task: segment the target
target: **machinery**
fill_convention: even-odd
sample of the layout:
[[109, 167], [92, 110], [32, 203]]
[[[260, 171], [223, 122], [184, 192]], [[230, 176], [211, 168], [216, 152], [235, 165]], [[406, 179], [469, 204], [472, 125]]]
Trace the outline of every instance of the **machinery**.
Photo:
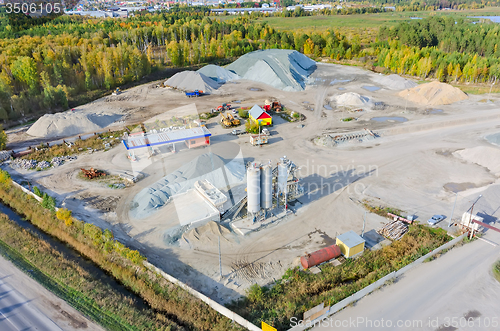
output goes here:
[[105, 176], [107, 175], [104, 172], [98, 171], [93, 168], [92, 168], [89, 170], [88, 170], [81, 168], [81, 170], [84, 176], [89, 179], [93, 179]]
[[223, 115], [225, 114], [221, 112], [221, 124], [226, 128], [227, 128], [240, 125], [240, 120], [233, 117], [232, 114], [228, 113], [227, 115]]
[[112, 95], [119, 95], [121, 92], [121, 90], [118, 86], [115, 91], [113, 91]]
[[217, 107], [216, 110], [217, 111], [221, 112], [226, 110], [230, 110], [231, 109], [231, 105], [227, 103], [223, 103], [223, 104]]
[[278, 112], [282, 111], [282, 106], [280, 102], [278, 101], [271, 101], [267, 100], [266, 99], [265, 104], [262, 108], [263, 109], [266, 111], [268, 111], [272, 110], [276, 112]]
[[191, 97], [198, 97], [204, 92], [197, 90], [190, 92], [185, 92], [185, 95], [190, 98]]

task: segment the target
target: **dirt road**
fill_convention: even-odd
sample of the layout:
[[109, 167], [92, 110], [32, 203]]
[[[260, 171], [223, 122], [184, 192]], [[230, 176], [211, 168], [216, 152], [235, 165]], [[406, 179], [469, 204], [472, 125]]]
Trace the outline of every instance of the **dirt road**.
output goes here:
[[[495, 246], [477, 239], [475, 242], [453, 249], [435, 260], [412, 269], [394, 284], [385, 287], [362, 299], [356, 304], [343, 310], [314, 330], [469, 330], [498, 330], [500, 326], [500, 313], [498, 309], [498, 298], [500, 294], [500, 284], [492, 275], [492, 264], [500, 258], [500, 246]], [[490, 230], [484, 237], [500, 245], [500, 234]]]

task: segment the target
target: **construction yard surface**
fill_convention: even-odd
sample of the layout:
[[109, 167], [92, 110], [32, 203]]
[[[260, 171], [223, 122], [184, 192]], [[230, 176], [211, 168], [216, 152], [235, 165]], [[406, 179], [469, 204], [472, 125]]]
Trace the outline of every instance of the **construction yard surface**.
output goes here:
[[[358, 68], [317, 62], [316, 69], [303, 81], [305, 88], [288, 91], [273, 87], [257, 81], [241, 79], [228, 81], [207, 95], [188, 99], [182, 91], [157, 86], [165, 80], [125, 90], [121, 94], [100, 99], [71, 111], [88, 116], [93, 113], [112, 114], [115, 121], [103, 129], [119, 130], [128, 125], [159, 123], [157, 132], [168, 132], [160, 124], [168, 118], [185, 116], [206, 113], [224, 103], [230, 103], [235, 108], [263, 105], [265, 100], [279, 100], [288, 111], [305, 115], [302, 121], [289, 122], [274, 113], [268, 144], [252, 147], [248, 135], [233, 135], [219, 124], [220, 115], [206, 120], [206, 127], [210, 132], [210, 146], [189, 149], [181, 142], [174, 149], [159, 147], [136, 153], [137, 161], [132, 163], [124, 145], [120, 144], [110, 149], [78, 155], [78, 159], [44, 171], [31, 171], [4, 165], [18, 182], [29, 181], [57, 199], [58, 205], [72, 210], [75, 217], [112, 230], [118, 240], [141, 251], [150, 261], [184, 282], [220, 302], [226, 303], [239, 297], [253, 284], [271, 284], [290, 267], [298, 266], [300, 256], [335, 243], [336, 236], [351, 230], [361, 235], [366, 200], [370, 205], [395, 207], [425, 223], [432, 215], [441, 214], [448, 217], [437, 225], [446, 229], [454, 202], [457, 196], [454, 218], [458, 218], [481, 193], [483, 197], [474, 210], [490, 224], [499, 218], [500, 172], [500, 149], [496, 134], [500, 132], [500, 98], [495, 95], [481, 96], [471, 95], [465, 99], [453, 89], [437, 87], [442, 95], [429, 101], [416, 100], [418, 92], [401, 96], [402, 89], [415, 88], [416, 83], [397, 76], [383, 76]], [[276, 162], [285, 155], [297, 165], [299, 178], [305, 194], [290, 204], [288, 214], [280, 207], [274, 210], [276, 220], [244, 236], [234, 231], [225, 220], [188, 226], [177, 209], [174, 194], [187, 192], [195, 181], [206, 178], [228, 197], [222, 208], [229, 208], [246, 196], [245, 165], [249, 162]], [[142, 174], [143, 180], [118, 188], [87, 180], [78, 175], [81, 168], [105, 171], [110, 176]], [[20, 149], [49, 141], [53, 136], [50, 129], [45, 137], [31, 136], [28, 128], [8, 132], [11, 149]], [[369, 212], [366, 217], [365, 234], [375, 242], [367, 241], [367, 246], [374, 245], [383, 238], [375, 232], [390, 220]], [[189, 199], [184, 198], [178, 203], [189, 214]], [[255, 63], [258, 68], [269, 66], [259, 59]], [[432, 86], [425, 86], [426, 95], [433, 95]], [[219, 267], [219, 241], [220, 243], [222, 278]], [[453, 103], [437, 105], [435, 99]], [[62, 128], [64, 134], [76, 132]]]

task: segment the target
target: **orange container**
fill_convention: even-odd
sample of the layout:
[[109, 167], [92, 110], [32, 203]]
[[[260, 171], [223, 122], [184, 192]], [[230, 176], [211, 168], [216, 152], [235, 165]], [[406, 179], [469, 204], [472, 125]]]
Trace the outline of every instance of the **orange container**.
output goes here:
[[304, 269], [307, 269], [314, 266], [337, 257], [341, 255], [341, 251], [339, 246], [335, 245], [332, 245], [327, 247], [320, 250], [314, 252], [305, 256], [302, 256], [300, 260], [302, 265]]

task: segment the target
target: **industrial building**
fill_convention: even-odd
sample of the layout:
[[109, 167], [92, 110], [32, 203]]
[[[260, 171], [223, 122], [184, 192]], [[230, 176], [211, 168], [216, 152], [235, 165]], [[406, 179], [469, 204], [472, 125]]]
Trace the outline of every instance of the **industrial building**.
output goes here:
[[272, 117], [258, 105], [255, 105], [250, 109], [249, 114], [249, 118], [255, 122], [262, 126], [272, 125]]
[[127, 150], [148, 147], [169, 144], [173, 144], [179, 142], [184, 142], [188, 148], [192, 148], [210, 145], [210, 140], [211, 132], [204, 126], [173, 131], [160, 131], [154, 130], [150, 133], [139, 133], [127, 135], [123, 142]]
[[363, 238], [351, 230], [351, 231], [345, 233], [338, 236], [336, 240], [336, 245], [338, 245], [343, 255], [347, 258], [354, 256], [364, 251], [365, 241]]

